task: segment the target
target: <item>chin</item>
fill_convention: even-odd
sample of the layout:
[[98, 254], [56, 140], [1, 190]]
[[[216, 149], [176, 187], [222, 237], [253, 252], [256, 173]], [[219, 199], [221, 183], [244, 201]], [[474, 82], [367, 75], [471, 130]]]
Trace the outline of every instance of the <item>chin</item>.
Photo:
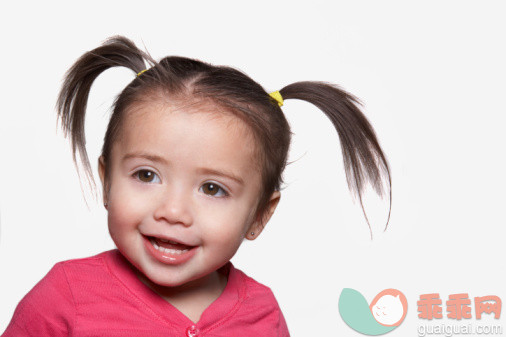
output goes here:
[[153, 283], [159, 286], [168, 287], [177, 287], [185, 284], [189, 282], [188, 280], [175, 278], [159, 277], [149, 277], [149, 280]]
[[178, 287], [187, 284], [192, 281], [197, 280], [205, 276], [206, 275], [200, 276], [184, 275], [180, 272], [168, 270], [150, 271], [143, 272], [145, 271], [140, 270], [144, 277], [148, 279], [151, 282], [159, 286], [166, 287]]

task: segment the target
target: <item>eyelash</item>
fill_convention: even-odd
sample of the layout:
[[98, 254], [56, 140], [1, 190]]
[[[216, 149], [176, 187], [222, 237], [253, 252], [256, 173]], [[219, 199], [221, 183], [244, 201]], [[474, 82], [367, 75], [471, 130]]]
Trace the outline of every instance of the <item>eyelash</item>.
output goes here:
[[[199, 189], [200, 192], [202, 190], [204, 186], [209, 185], [214, 185], [214, 187], [218, 188], [218, 193], [222, 192], [223, 195], [219, 196], [214, 195], [206, 193], [202, 191], [205, 194], [212, 197], [221, 198], [228, 197], [229, 195], [225, 188], [223, 188], [220, 184], [213, 182], [205, 182]], [[160, 183], [161, 181], [158, 175], [158, 174], [151, 170], [147, 169], [140, 169], [132, 174], [132, 176], [143, 183], [150, 184], [158, 183], [159, 182], [148, 181], [144, 181], [140, 178], [140, 174], [143, 173], [152, 173], [155, 179], [156, 177]]]
[[199, 189], [200, 192], [202, 190], [204, 186], [209, 185], [213, 185], [218, 188], [218, 194], [221, 190], [223, 194], [222, 196], [219, 196], [208, 194], [204, 192], [207, 196], [218, 198], [224, 198], [229, 196], [229, 193], [220, 185], [214, 182], [205, 182]]
[[[144, 183], [152, 184], [161, 182], [161, 180], [157, 173], [154, 172], [154, 171], [147, 169], [140, 169], [133, 173], [133, 177], [134, 177], [138, 180]], [[157, 178], [159, 182], [147, 181], [143, 181], [140, 177], [140, 173], [144, 173], [152, 173], [154, 176], [154, 178]]]

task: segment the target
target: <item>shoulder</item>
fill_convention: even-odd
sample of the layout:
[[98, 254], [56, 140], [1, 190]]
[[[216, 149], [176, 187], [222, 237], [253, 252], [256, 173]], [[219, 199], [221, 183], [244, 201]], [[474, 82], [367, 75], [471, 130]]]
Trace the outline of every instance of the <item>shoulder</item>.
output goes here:
[[257, 281], [243, 272], [233, 267], [233, 272], [243, 285], [244, 293], [242, 297], [242, 304], [238, 314], [249, 316], [248, 320], [243, 318], [243, 321], [250, 321], [249, 327], [256, 326], [263, 332], [263, 335], [272, 335], [273, 332], [278, 336], [289, 336], [287, 325], [279, 305], [271, 289], [267, 286]]
[[240, 270], [235, 268], [234, 267], [234, 271], [242, 281], [244, 285], [245, 289], [245, 297], [251, 300], [260, 300], [264, 302], [270, 303], [277, 306], [277, 302], [273, 293], [271, 289], [267, 286], [257, 281]]
[[44, 277], [25, 295], [16, 308], [13, 316], [4, 336], [55, 336], [66, 335], [70, 333], [76, 316], [76, 306], [75, 285], [73, 281], [77, 279], [89, 278], [102, 268], [104, 255], [110, 252], [104, 252], [104, 253], [91, 257], [64, 261], [56, 263]]
[[64, 336], [70, 334], [70, 328], [73, 324], [75, 313], [75, 306], [71, 290], [69, 286], [65, 271], [62, 263], [57, 263], [23, 298], [19, 303], [14, 312], [12, 319], [3, 336]]
[[95, 273], [100, 273], [101, 270], [106, 270], [106, 264], [105, 259], [114, 253], [114, 250], [110, 250], [90, 257], [73, 259], [60, 262], [56, 264], [53, 268], [61, 268], [68, 278], [70, 279], [74, 276], [90, 277], [91, 276], [96, 277]]
[[63, 261], [56, 263], [48, 273], [39, 283], [36, 287], [42, 288], [43, 287], [47, 290], [48, 287], [63, 287], [69, 289], [73, 297], [81, 286], [93, 280], [95, 282], [104, 280], [109, 278], [109, 273], [105, 259], [115, 251], [107, 251], [90, 257], [80, 258]]

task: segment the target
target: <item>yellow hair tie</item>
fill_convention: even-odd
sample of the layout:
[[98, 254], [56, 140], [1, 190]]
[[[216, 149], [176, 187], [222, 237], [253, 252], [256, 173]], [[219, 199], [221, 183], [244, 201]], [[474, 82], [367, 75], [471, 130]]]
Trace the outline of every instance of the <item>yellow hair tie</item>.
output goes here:
[[149, 69], [145, 69], [143, 70], [138, 73], [137, 72], [137, 77], [138, 77], [148, 70]]
[[269, 94], [276, 102], [277, 100], [277, 102], [280, 107], [283, 106], [284, 101], [279, 91], [276, 91]]

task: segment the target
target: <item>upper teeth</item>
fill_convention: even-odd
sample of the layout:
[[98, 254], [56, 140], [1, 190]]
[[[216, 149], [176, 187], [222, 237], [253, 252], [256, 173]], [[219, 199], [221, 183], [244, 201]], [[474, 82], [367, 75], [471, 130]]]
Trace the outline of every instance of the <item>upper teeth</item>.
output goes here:
[[173, 241], [159, 238], [158, 240], [165, 243], [178, 244], [178, 242]]
[[173, 249], [161, 247], [158, 245], [154, 239], [151, 239], [150, 241], [154, 248], [159, 251], [166, 253], [166, 254], [179, 255], [186, 253], [189, 250], [187, 249]]

